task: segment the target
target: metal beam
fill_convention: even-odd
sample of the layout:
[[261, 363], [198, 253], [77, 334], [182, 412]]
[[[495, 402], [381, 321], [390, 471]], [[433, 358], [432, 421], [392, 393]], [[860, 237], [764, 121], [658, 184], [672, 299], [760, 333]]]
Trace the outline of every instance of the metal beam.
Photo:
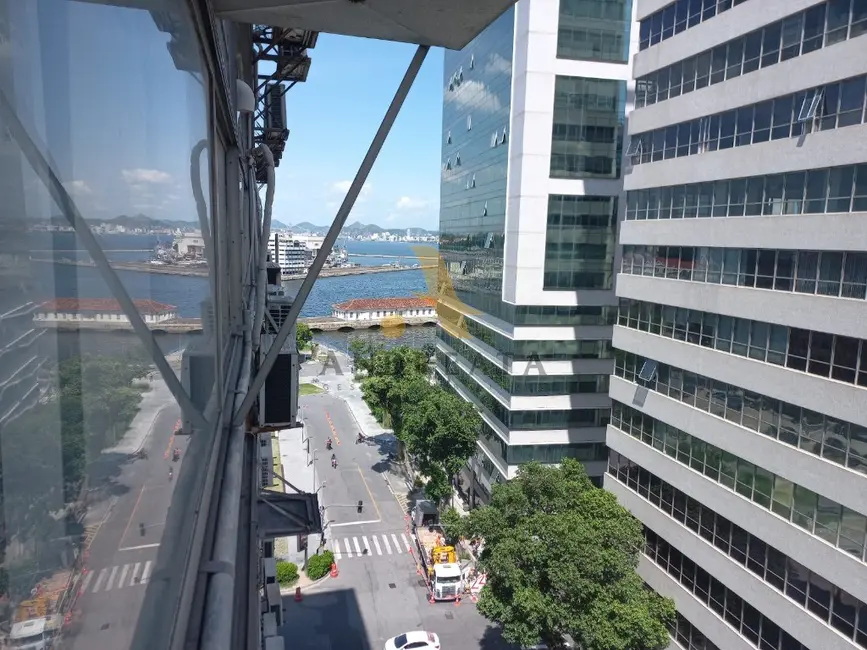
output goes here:
[[240, 407], [235, 414], [235, 423], [243, 422], [253, 405], [286, 340], [289, 336], [320, 272], [341, 231], [404, 102], [415, 80], [429, 50], [429, 46], [421, 45], [416, 51], [346, 195], [325, 238], [318, 254], [313, 262], [291, 307], [288, 314], [259, 369]]
[[46, 156], [33, 141], [4, 92], [0, 89], [0, 114], [25, 157], [75, 231], [134, 330], [143, 344], [177, 402], [193, 421], [197, 428], [208, 430], [209, 426], [201, 411], [195, 406], [167, 361], [154, 336], [142, 317], [83, 217]]

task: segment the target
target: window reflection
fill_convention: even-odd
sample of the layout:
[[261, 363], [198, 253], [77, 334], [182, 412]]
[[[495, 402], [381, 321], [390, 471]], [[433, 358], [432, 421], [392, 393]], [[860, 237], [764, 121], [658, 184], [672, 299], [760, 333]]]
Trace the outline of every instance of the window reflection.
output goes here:
[[551, 164], [550, 170], [552, 178], [620, 178], [623, 127], [625, 118], [626, 83], [621, 81], [576, 77], [556, 76], [555, 88]]
[[[158, 545], [169, 543], [185, 556], [184, 540], [165, 538], [163, 530], [176, 482], [169, 480], [164, 454], [180, 418], [180, 409], [84, 246], [85, 241], [70, 225], [71, 206], [81, 214], [173, 369], [180, 372], [180, 352], [195, 340], [205, 354], [213, 349], [198, 331], [167, 335], [166, 323], [200, 316], [200, 302], [210, 296], [206, 264], [198, 274], [154, 273], [149, 261], [157, 247], [171, 250], [177, 229], [192, 235], [209, 221], [211, 155], [207, 81], [194, 28], [185, 3], [152, 0], [147, 11], [97, 3], [44, 0], [37, 3], [0, 0], [0, 205], [0, 455], [2, 462], [0, 545], [4, 640], [13, 623], [42, 618], [47, 628], [14, 643], [45, 648], [62, 635], [64, 647], [107, 648], [99, 606], [117, 594], [128, 606], [112, 626], [111, 648], [129, 647], [135, 634], [156, 634], [162, 622], [139, 620], [141, 603], [156, 565]], [[50, 177], [34, 169], [34, 160], [43, 156], [63, 187], [50, 191]], [[168, 597], [176, 592], [176, 577], [166, 572], [160, 586]], [[150, 637], [138, 644], [163, 648], [166, 639]], [[142, 525], [125, 526], [137, 504]], [[173, 468], [182, 474], [191, 460], [183, 457]], [[172, 444], [186, 450], [186, 438], [178, 435]], [[205, 202], [198, 209], [195, 194], [202, 188]], [[191, 159], [201, 171], [191, 182]]]
[[549, 195], [543, 289], [611, 289], [612, 283], [614, 254], [616, 245], [617, 199], [610, 197]]
[[[752, 324], [761, 322], [631, 300], [621, 299], [619, 325], [686, 341], [685, 325], [690, 318], [695, 319], [694, 329], [701, 332], [702, 340], [706, 336], [715, 349], [755, 359], [824, 377], [829, 377], [867, 387], [867, 344], [859, 339], [804, 330], [771, 324], [753, 329]], [[840, 352], [828, 362], [828, 347]]]
[[644, 50], [674, 36], [742, 3], [747, 0], [678, 0], [640, 21], [639, 49]]
[[559, 10], [557, 57], [566, 59], [604, 61], [625, 63], [628, 59], [628, 46], [630, 38], [632, 0], [561, 0]]
[[615, 375], [641, 385], [747, 428], [860, 472], [867, 473], [867, 428], [747, 390], [685, 370], [676, 369], [666, 364], [658, 364], [657, 374], [650, 382], [639, 380], [638, 376], [645, 359], [636, 355], [621, 351], [616, 351]]
[[[756, 249], [632, 246], [624, 246], [620, 272], [635, 275], [651, 275], [694, 282], [719, 283], [780, 291], [791, 291], [837, 297], [867, 299], [867, 253], [827, 251], [781, 251], [765, 249]], [[648, 264], [652, 272], [646, 274]]]
[[[669, 187], [654, 188], [627, 192], [626, 220], [669, 219], [674, 214], [670, 198], [675, 192], [684, 196], [685, 205], [691, 207], [684, 210], [683, 215], [688, 218], [743, 216], [745, 211], [740, 205], [746, 204], [746, 216], [766, 215], [800, 214], [807, 208], [804, 200], [806, 175], [802, 172], [787, 173]], [[814, 182], [810, 191], [811, 211], [824, 207], [823, 213], [856, 212], [867, 211], [867, 164], [827, 168], [827, 192]], [[824, 169], [811, 170], [812, 180], [824, 179]], [[695, 211], [691, 208], [693, 204], [697, 206]]]
[[[865, 92], [867, 77], [860, 76], [838, 83], [834, 83], [752, 105], [646, 132], [630, 135], [629, 153], [633, 164], [643, 164], [670, 158], [687, 156], [767, 141], [767, 117], [772, 116], [771, 139], [776, 140], [799, 136], [812, 130], [831, 130], [862, 124], [865, 119]], [[718, 83], [724, 79], [725, 67], [725, 46], [716, 59], [716, 48], [710, 62], [710, 83]], [[750, 127], [746, 112], [758, 113], [759, 119]], [[737, 137], [733, 137], [740, 116], [741, 122]], [[845, 96], [845, 104], [840, 103], [841, 94]]]
[[632, 408], [615, 401], [612, 405], [611, 424], [621, 431], [661, 451], [679, 462], [700, 472], [710, 479], [736, 492], [760, 506], [772, 511], [813, 535], [820, 537], [864, 562], [867, 517], [825, 498], [824, 503], [835, 508], [836, 520], [840, 525], [837, 539], [830, 541], [831, 530], [821, 528], [816, 516], [818, 501], [817, 494], [784, 478], [777, 476], [750, 462], [731, 454]]

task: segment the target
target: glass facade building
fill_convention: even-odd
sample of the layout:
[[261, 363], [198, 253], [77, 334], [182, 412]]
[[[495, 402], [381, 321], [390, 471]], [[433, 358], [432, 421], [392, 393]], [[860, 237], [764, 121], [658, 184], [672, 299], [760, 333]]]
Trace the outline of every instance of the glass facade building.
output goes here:
[[867, 155], [865, 27], [867, 4], [860, 0], [771, 5], [757, 1], [681, 0], [667, 5], [639, 0], [640, 52], [635, 56], [636, 108], [630, 115], [625, 217], [619, 234], [622, 248], [616, 287], [621, 307], [614, 331], [615, 371], [609, 382], [613, 413], [608, 430], [609, 464], [604, 485], [644, 523], [646, 548], [638, 570], [649, 586], [674, 599], [680, 613], [674, 642], [683, 648], [783, 650], [867, 647], [867, 478], [867, 391], [867, 245], [861, 221], [867, 217]]
[[[492, 484], [514, 476], [520, 464], [532, 460], [555, 464], [565, 457], [580, 458], [597, 484], [605, 470], [604, 430], [611, 413], [606, 389], [614, 361], [609, 338], [617, 311], [613, 288], [617, 225], [625, 205], [620, 195], [630, 36], [633, 9], [632, 2], [564, 1], [558, 11], [522, 0], [462, 51], [445, 53], [441, 209], [441, 266], [437, 366], [438, 380], [475, 405], [485, 419], [476, 456], [469, 464], [462, 485], [470, 502], [485, 501]], [[528, 29], [530, 20], [558, 42], [558, 58], [540, 63], [542, 69], [531, 74], [526, 55], [540, 37]], [[619, 64], [610, 79], [591, 74], [598, 61]], [[558, 190], [537, 201], [541, 179], [557, 180]], [[531, 87], [544, 77], [551, 85]], [[555, 64], [566, 64], [562, 74], [554, 71]], [[551, 137], [538, 139], [547, 130]]]

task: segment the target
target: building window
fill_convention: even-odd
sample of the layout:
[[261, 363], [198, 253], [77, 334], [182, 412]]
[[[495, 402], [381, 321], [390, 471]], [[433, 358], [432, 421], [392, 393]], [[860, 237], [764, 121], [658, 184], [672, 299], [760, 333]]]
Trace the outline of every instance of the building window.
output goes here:
[[[618, 402], [612, 404], [612, 426], [630, 436], [702, 474], [708, 479], [736, 492], [765, 510], [776, 514], [805, 530], [809, 534], [820, 538], [863, 562], [864, 558], [867, 517], [790, 481], [773, 474], [754, 464]], [[818, 516], [820, 506], [823, 513], [822, 517]]]
[[[638, 383], [647, 388], [729, 421], [853, 470], [867, 474], [867, 427], [847, 422], [692, 372], [641, 358], [636, 355], [618, 350], [615, 354], [615, 375], [633, 383]], [[657, 364], [656, 374], [648, 380], [638, 374], [646, 362]], [[704, 344], [710, 345], [713, 339], [709, 336], [703, 339]], [[776, 336], [779, 332], [775, 330], [769, 332], [769, 336]]]
[[618, 319], [619, 325], [714, 349], [763, 362], [786, 367], [795, 370], [860, 386], [867, 387], [867, 342], [860, 339], [743, 319], [644, 302], [622, 299]]
[[639, 44], [639, 49], [644, 50], [699, 24], [742, 3], [747, 0], [682, 0], [678, 0], [640, 21]]
[[[867, 253], [834, 251], [805, 251], [754, 249], [624, 246], [620, 272], [633, 275], [644, 275], [696, 282], [719, 284], [837, 297], [867, 299]], [[760, 207], [759, 203], [747, 205], [749, 216], [751, 206]], [[823, 206], [816, 211], [825, 211]]]
[[[860, 10], [851, 11], [852, 0], [830, 0], [749, 33], [717, 47], [636, 79], [636, 109], [692, 92], [706, 85], [704, 81], [697, 84], [698, 78], [713, 84], [758, 70], [801, 55], [859, 36], [867, 31], [867, 17]], [[725, 74], [711, 76], [707, 67], [715, 52], [725, 56]], [[782, 56], [780, 45], [785, 31], [786, 35], [785, 47]]]
[[[839, 213], [867, 211], [867, 164], [815, 169], [808, 172], [794, 172], [648, 189], [627, 192], [626, 220], [668, 219], [673, 217], [698, 218], [755, 215], [771, 216], [808, 213]], [[679, 198], [673, 209], [671, 199], [674, 195]]]
[[582, 289], [610, 289], [612, 285], [614, 256], [616, 245], [617, 199], [611, 197], [550, 195], [548, 208], [543, 288], [547, 290]]
[[565, 59], [616, 62], [624, 63], [628, 61], [628, 53], [632, 7], [632, 0], [561, 0], [559, 10], [557, 57]]
[[831, 130], [861, 124], [866, 120], [865, 109], [867, 102], [867, 76], [861, 76], [747, 106], [650, 131], [632, 135], [632, 139], [639, 139], [641, 143], [640, 155], [633, 157], [633, 164], [641, 164], [679, 157], [799, 136], [806, 132]]
[[555, 84], [554, 119], [552, 138], [551, 176], [555, 178], [619, 178], [622, 153], [622, 135], [625, 113], [626, 82], [621, 81], [574, 77], [557, 76]]

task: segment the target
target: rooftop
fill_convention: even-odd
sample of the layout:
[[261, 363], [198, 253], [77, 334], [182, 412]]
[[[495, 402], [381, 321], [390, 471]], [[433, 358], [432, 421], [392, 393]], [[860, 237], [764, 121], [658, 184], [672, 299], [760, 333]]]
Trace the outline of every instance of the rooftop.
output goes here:
[[[100, 313], [119, 313], [123, 311], [115, 299], [95, 299], [61, 298], [42, 303], [39, 309], [40, 312], [62, 313], [93, 312]], [[149, 300], [132, 300], [141, 314], [164, 314], [176, 311], [176, 306]]]
[[436, 306], [436, 302], [433, 298], [413, 297], [402, 297], [398, 298], [364, 299], [353, 299], [346, 302], [335, 304], [333, 308], [340, 311], [365, 311], [414, 309], [433, 308]]

